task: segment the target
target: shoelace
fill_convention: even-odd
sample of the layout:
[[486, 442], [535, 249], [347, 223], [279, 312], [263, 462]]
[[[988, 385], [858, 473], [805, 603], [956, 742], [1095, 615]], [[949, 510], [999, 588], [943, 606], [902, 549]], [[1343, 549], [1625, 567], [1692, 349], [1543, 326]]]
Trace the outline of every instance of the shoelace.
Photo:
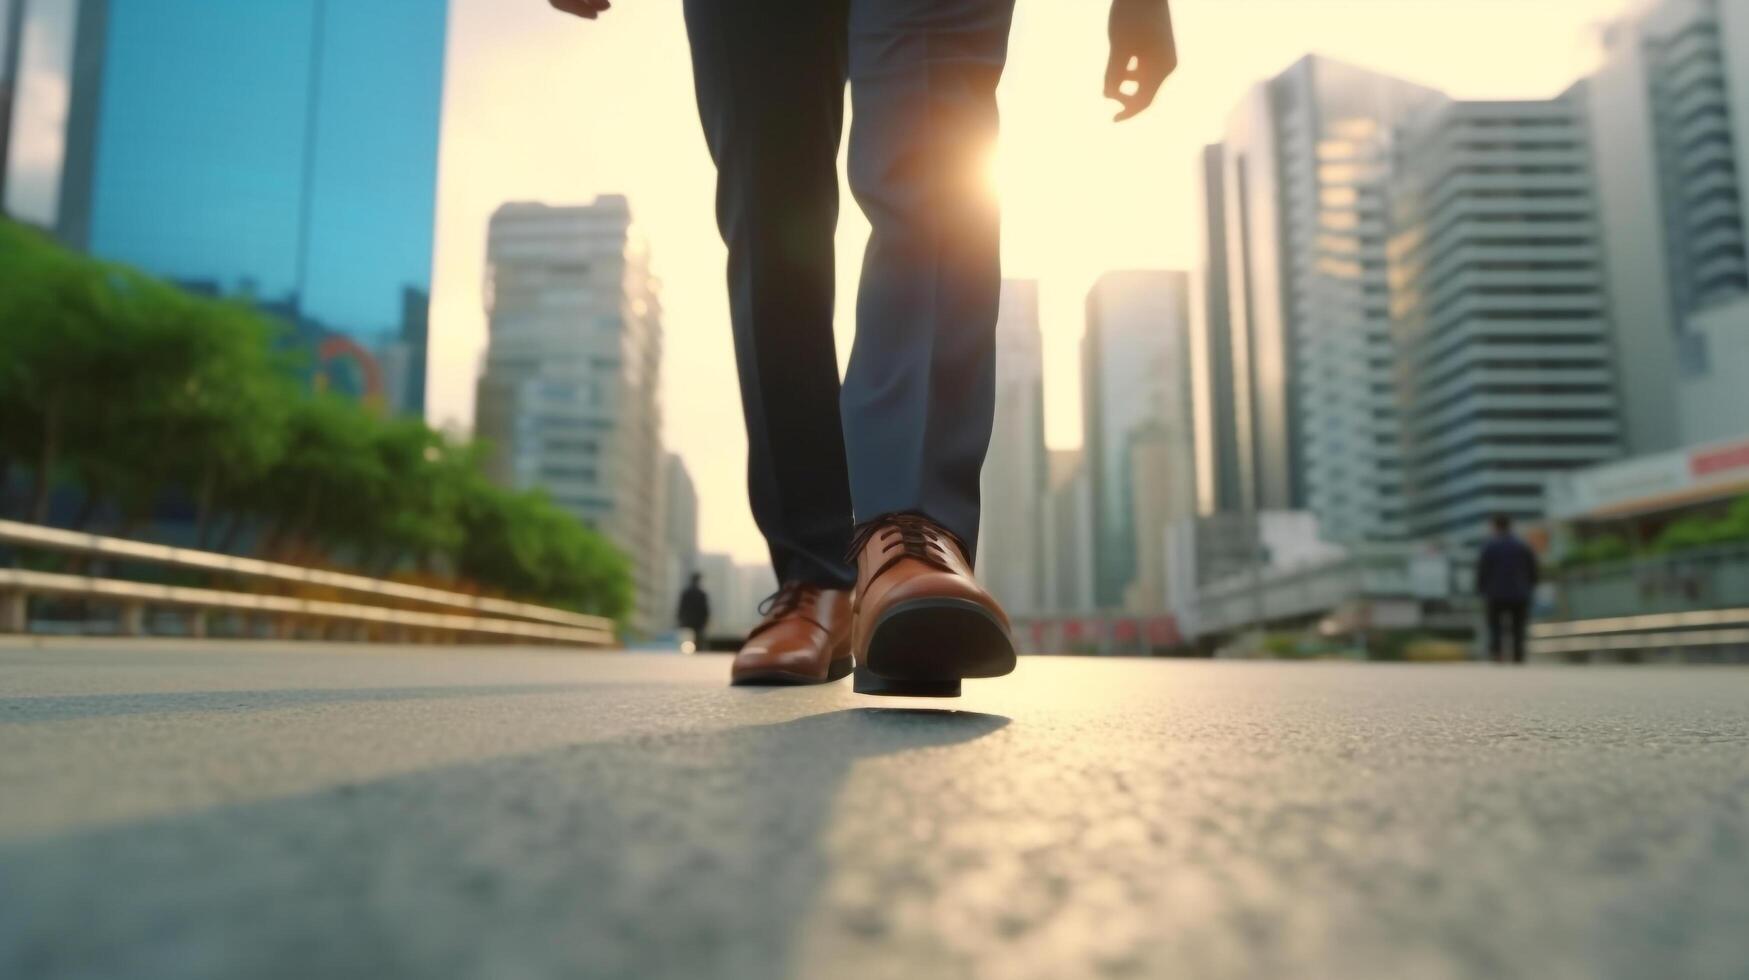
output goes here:
[[[805, 603], [810, 603], [818, 597], [822, 587], [814, 584], [793, 580], [784, 583], [773, 593], [760, 602], [757, 610], [764, 619], [749, 633], [749, 637], [764, 631], [790, 615], [797, 614]], [[810, 622], [814, 622], [813, 617], [805, 616]]]
[[953, 571], [947, 541], [964, 552], [964, 544], [957, 536], [919, 514], [902, 513], [889, 515], [866, 522], [854, 533], [847, 559], [854, 562], [871, 541], [878, 539], [882, 545], [881, 554], [890, 555], [869, 578], [871, 582], [902, 561], [908, 559], [915, 559], [944, 571]]

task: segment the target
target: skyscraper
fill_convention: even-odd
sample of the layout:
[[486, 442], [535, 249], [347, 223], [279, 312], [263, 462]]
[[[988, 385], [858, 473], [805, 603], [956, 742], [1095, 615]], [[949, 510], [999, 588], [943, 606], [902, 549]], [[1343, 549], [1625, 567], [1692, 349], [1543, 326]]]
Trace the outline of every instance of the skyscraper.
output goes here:
[[1084, 463], [1085, 455], [1082, 449], [1049, 450], [1044, 568], [1046, 602], [1049, 609], [1058, 612], [1085, 612], [1094, 609], [1094, 530], [1090, 489]]
[[1228, 276], [1227, 223], [1221, 218], [1225, 200], [1225, 148], [1218, 144], [1204, 148], [1197, 174], [1197, 206], [1201, 216], [1198, 263], [1192, 275], [1190, 332], [1188, 342], [1194, 438], [1197, 512], [1204, 514], [1237, 513], [1245, 510], [1242, 438], [1250, 428], [1240, 424], [1235, 388]]
[[1395, 231], [1390, 247], [1392, 298], [1405, 406], [1408, 527], [1416, 537], [1464, 541], [1480, 539], [1491, 513], [1538, 520], [1544, 512], [1543, 490], [1549, 474], [1612, 459], [1623, 451], [1603, 254], [1582, 85], [1561, 98], [1545, 101], [1452, 103], [1427, 114], [1407, 137], [1392, 206]]
[[279, 0], [270, 4], [228, 0], [28, 0], [19, 19], [19, 71], [4, 169], [5, 211], [14, 217], [50, 228], [67, 244], [205, 292], [248, 297], [289, 323], [314, 383], [415, 413], [423, 412], [427, 298], [430, 294], [438, 145], [447, 13], [447, 0]]
[[1176, 522], [1196, 514], [1194, 455], [1186, 408], [1173, 419], [1151, 419], [1133, 431], [1128, 444], [1132, 535], [1135, 550], [1134, 571], [1123, 597], [1123, 609], [1137, 613], [1158, 613], [1166, 610], [1171, 571], [1167, 553], [1167, 529]]
[[1404, 534], [1385, 260], [1385, 189], [1391, 128], [1444, 97], [1435, 91], [1324, 58], [1309, 57], [1251, 91], [1232, 114], [1224, 141], [1205, 152], [1202, 180], [1206, 229], [1195, 334], [1198, 430], [1208, 434], [1199, 496], [1204, 510], [1310, 508], [1335, 540], [1390, 539]]
[[1038, 283], [1030, 280], [1008, 280], [1003, 283], [997, 329], [996, 403], [992, 438], [981, 478], [983, 501], [977, 566], [978, 576], [1010, 613], [1025, 614], [1044, 608], [1044, 516], [1048, 474], [1044, 429], [1042, 345], [1038, 309]]
[[663, 462], [663, 475], [660, 487], [662, 498], [662, 540], [661, 597], [656, 601], [655, 612], [660, 618], [652, 628], [664, 629], [669, 625], [689, 576], [698, 570], [698, 499], [694, 483], [681, 457], [671, 452], [665, 452]]
[[1091, 494], [1094, 535], [1094, 602], [1101, 608], [1120, 608], [1137, 570], [1137, 533], [1132, 442], [1148, 426], [1164, 426], [1178, 451], [1174, 468], [1187, 478], [1194, 463], [1187, 350], [1188, 326], [1188, 278], [1184, 272], [1133, 271], [1109, 273], [1098, 280], [1088, 296], [1086, 333], [1083, 339], [1084, 463]]
[[630, 240], [630, 206], [623, 196], [604, 195], [588, 206], [559, 207], [530, 203], [503, 204], [491, 217], [487, 246], [489, 339], [485, 370], [478, 382], [475, 431], [489, 446], [488, 472], [501, 484], [518, 488], [542, 487], [560, 507], [605, 533], [632, 562], [636, 591], [636, 628], [661, 629], [667, 618], [661, 484], [664, 479], [658, 392], [662, 345], [661, 305], [645, 252]]
[[1749, 162], [1749, 5], [1715, 0], [1660, 0], [1641, 5], [1606, 31], [1607, 58], [1587, 86], [1590, 125], [1596, 145], [1596, 170], [1608, 256], [1615, 343], [1620, 355], [1624, 423], [1628, 446], [1633, 453], [1652, 453], [1749, 431], [1749, 401], [1741, 395], [1749, 364], [1749, 239], [1744, 184]]

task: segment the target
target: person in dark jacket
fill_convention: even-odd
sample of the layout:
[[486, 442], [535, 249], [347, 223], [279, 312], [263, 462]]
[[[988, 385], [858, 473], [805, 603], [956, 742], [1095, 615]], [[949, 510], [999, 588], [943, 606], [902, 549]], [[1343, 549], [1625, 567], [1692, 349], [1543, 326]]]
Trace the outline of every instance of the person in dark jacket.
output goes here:
[[1511, 661], [1522, 663], [1525, 658], [1527, 623], [1530, 605], [1539, 577], [1538, 560], [1533, 550], [1513, 533], [1510, 515], [1498, 514], [1492, 520], [1493, 536], [1482, 549], [1476, 567], [1476, 592], [1485, 600], [1490, 654], [1495, 661], [1504, 661], [1503, 642], [1509, 630], [1513, 640]]
[[686, 588], [681, 595], [676, 614], [677, 626], [692, 633], [691, 640], [695, 649], [703, 644], [710, 615], [709, 595], [702, 589], [700, 573], [693, 573]]

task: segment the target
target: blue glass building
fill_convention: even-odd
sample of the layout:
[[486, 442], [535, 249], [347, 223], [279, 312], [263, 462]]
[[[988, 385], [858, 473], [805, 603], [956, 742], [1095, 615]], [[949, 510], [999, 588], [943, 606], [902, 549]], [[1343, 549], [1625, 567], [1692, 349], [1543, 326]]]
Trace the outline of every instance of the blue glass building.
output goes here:
[[68, 244], [213, 294], [247, 296], [291, 325], [296, 343], [307, 353], [313, 383], [417, 413], [424, 407], [426, 350], [447, 0], [9, 0], [24, 4], [5, 198], [8, 213], [49, 226]]

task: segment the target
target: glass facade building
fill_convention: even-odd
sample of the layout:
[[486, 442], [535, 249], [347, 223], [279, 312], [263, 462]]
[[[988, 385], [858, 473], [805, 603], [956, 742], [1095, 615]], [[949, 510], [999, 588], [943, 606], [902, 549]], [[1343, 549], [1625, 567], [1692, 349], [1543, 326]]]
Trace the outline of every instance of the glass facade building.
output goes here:
[[[1107, 273], [1097, 280], [1087, 298], [1086, 331], [1082, 340], [1083, 460], [1089, 484], [1094, 542], [1094, 604], [1103, 610], [1126, 607], [1126, 593], [1138, 574], [1137, 489], [1152, 493], [1155, 480], [1189, 476], [1195, 456], [1189, 446], [1191, 403], [1188, 361], [1189, 278], [1183, 271], [1137, 270]], [[1169, 442], [1167, 473], [1146, 464], [1163, 458], [1143, 450], [1144, 460], [1138, 461], [1138, 448], [1162, 438]], [[1181, 503], [1194, 509], [1193, 485], [1181, 488]]]
[[1248, 92], [1230, 117], [1223, 141], [1205, 150], [1201, 179], [1204, 221], [1193, 338], [1197, 425], [1210, 447], [1204, 450], [1201, 494], [1204, 513], [1311, 510], [1329, 541], [1398, 541], [1405, 533], [1399, 415], [1386, 267], [1387, 216], [1384, 198], [1394, 131], [1446, 100], [1436, 91], [1319, 56], [1310, 56]]
[[52, 228], [67, 244], [212, 294], [248, 297], [290, 325], [314, 384], [415, 413], [423, 409], [447, 0], [9, 0], [24, 5], [5, 198], [8, 214]]

